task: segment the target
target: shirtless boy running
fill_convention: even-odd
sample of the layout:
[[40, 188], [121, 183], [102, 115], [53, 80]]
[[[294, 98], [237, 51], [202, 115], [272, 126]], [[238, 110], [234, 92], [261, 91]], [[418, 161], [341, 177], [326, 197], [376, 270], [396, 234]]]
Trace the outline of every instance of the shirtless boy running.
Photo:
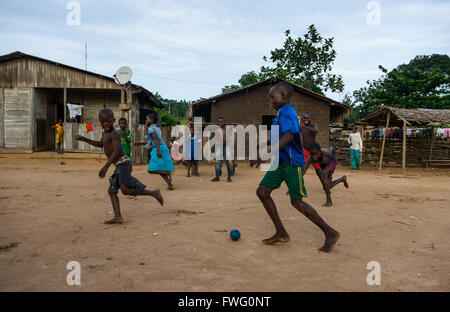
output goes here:
[[132, 169], [131, 160], [125, 155], [119, 134], [114, 130], [114, 123], [115, 119], [112, 110], [108, 109], [104, 109], [99, 112], [99, 121], [104, 131], [100, 141], [94, 141], [79, 135], [76, 136], [76, 140], [82, 141], [96, 147], [103, 148], [108, 160], [104, 166], [99, 170], [99, 177], [103, 179], [112, 163], [116, 168], [109, 180], [110, 184], [108, 191], [114, 211], [115, 217], [111, 220], [104, 222], [107, 224], [122, 223], [123, 219], [120, 212], [120, 208], [119, 199], [117, 195], [119, 188], [124, 195], [130, 195], [134, 196], [141, 195], [153, 196], [163, 206], [163, 199], [159, 190], [146, 190], [146, 186], [131, 175]]

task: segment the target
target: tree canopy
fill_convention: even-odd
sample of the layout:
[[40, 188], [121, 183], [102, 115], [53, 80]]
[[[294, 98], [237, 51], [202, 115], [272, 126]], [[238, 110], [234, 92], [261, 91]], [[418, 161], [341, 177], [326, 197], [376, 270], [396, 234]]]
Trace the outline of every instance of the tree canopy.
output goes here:
[[446, 109], [450, 109], [450, 59], [448, 55], [433, 54], [428, 56], [426, 55], [417, 56], [407, 64], [402, 64], [390, 71], [380, 65], [379, 67], [383, 74], [380, 78], [372, 81], [367, 81], [367, 86], [361, 88], [353, 92], [354, 100], [352, 104], [355, 111], [354, 114], [356, 119], [362, 118], [375, 111], [382, 105], [400, 108], [417, 108]]
[[161, 125], [166, 126], [172, 126], [176, 125], [180, 123], [185, 123], [185, 117], [190, 105], [192, 102], [184, 100], [165, 99], [161, 95], [156, 92], [155, 97], [164, 105], [163, 109], [154, 109], [161, 113]]
[[285, 31], [286, 40], [281, 48], [270, 51], [270, 57], [263, 56], [263, 60], [273, 64], [268, 66], [262, 66], [259, 73], [252, 71], [241, 76], [238, 85], [225, 86], [222, 90], [223, 93], [247, 86], [269, 78], [281, 78], [309, 89], [322, 94], [326, 91], [330, 90], [334, 92], [339, 91], [343, 91], [344, 85], [342, 76], [331, 73], [333, 63], [336, 56], [336, 52], [333, 48], [333, 44], [334, 38], [325, 38], [321, 36], [314, 25], [310, 25], [306, 34], [295, 39], [291, 35], [290, 29]]
[[222, 93], [226, 93], [243, 87], [257, 83], [265, 79], [261, 77], [262, 76], [253, 71], [251, 71], [241, 76], [241, 77], [238, 81], [239, 85], [232, 85], [226, 86], [222, 89]]
[[306, 88], [322, 94], [330, 89], [333, 93], [337, 91], [342, 92], [344, 88], [342, 76], [331, 73], [333, 63], [336, 57], [336, 52], [333, 48], [334, 38], [326, 38], [322, 37], [313, 24], [308, 27], [308, 32], [301, 37], [294, 39], [291, 35], [290, 30], [285, 31], [286, 39], [282, 48], [271, 51], [269, 58], [265, 56], [262, 58], [266, 61], [270, 60], [275, 66], [261, 66], [261, 76], [265, 78], [273, 77], [277, 77], [285, 79]]

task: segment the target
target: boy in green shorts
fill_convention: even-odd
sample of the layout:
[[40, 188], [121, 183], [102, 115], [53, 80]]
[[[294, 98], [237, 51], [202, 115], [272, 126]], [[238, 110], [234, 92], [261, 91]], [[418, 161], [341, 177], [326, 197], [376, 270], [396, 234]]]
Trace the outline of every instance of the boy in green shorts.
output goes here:
[[[325, 244], [318, 250], [328, 252], [332, 250], [340, 235], [337, 231], [330, 227], [320, 216], [314, 208], [302, 200], [307, 195], [303, 180], [303, 175], [304, 157], [301, 140], [301, 134], [297, 114], [294, 107], [290, 103], [293, 90], [289, 84], [284, 82], [279, 82], [271, 88], [269, 94], [271, 98], [271, 103], [274, 109], [278, 111], [272, 125], [279, 126], [280, 140], [279, 138], [278, 147], [272, 147], [271, 154], [279, 153], [279, 167], [266, 173], [257, 190], [257, 195], [261, 201], [275, 226], [276, 232], [273, 236], [262, 241], [267, 244], [273, 244], [277, 242], [288, 242], [290, 238], [282, 223], [277, 211], [274, 201], [270, 195], [273, 190], [279, 188], [283, 181], [287, 184], [291, 200], [291, 204], [299, 211], [320, 228], [325, 233]], [[250, 161], [250, 165], [258, 167], [263, 162], [258, 156], [257, 160]]]

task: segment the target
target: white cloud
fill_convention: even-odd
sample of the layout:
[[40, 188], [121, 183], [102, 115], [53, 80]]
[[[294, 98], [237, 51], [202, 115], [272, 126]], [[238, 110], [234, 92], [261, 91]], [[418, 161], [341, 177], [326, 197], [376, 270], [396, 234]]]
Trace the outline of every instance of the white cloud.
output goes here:
[[301, 2], [281, 0], [274, 5], [273, 1], [244, 1], [180, 0], [176, 1], [160, 0], [147, 1], [131, 0], [126, 2], [88, 1], [80, 0], [82, 16], [80, 26], [70, 27], [64, 22], [67, 11], [64, 1], [50, 0], [37, 3], [20, 0], [3, 0], [0, 4], [0, 50], [6, 53], [17, 50], [84, 68], [84, 42], [88, 43], [88, 69], [111, 76], [119, 65], [129, 65], [134, 69], [136, 82], [167, 97], [194, 99], [220, 92], [220, 86], [214, 84], [233, 84], [245, 72], [258, 69], [264, 64], [262, 57], [281, 45], [284, 40], [284, 30], [291, 29], [293, 37], [306, 33], [307, 26], [314, 23], [323, 36], [335, 38], [336, 59], [334, 72], [342, 74], [349, 92], [361, 87], [367, 79], [376, 79], [380, 74], [378, 64], [391, 68], [408, 61], [417, 54], [448, 53], [450, 49], [450, 6], [447, 2], [435, 1], [401, 1], [391, 2], [381, 1], [381, 26], [372, 27], [366, 24], [367, 1], [333, 2]]

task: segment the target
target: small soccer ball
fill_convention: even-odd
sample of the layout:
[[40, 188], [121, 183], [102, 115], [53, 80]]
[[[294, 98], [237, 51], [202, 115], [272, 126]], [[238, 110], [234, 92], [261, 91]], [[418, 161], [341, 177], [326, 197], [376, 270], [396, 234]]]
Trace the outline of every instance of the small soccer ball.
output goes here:
[[240, 230], [234, 229], [230, 232], [230, 236], [233, 241], [235, 241], [239, 240], [241, 235], [239, 231]]

